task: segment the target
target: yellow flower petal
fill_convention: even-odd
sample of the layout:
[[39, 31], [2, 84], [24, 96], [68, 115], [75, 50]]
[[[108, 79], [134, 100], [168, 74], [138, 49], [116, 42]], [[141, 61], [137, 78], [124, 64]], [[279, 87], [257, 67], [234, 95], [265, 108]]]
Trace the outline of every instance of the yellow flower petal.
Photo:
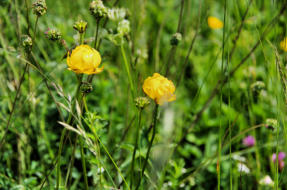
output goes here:
[[166, 102], [170, 102], [175, 100], [176, 98], [176, 96], [174, 94], [175, 91], [175, 87], [172, 81], [171, 81], [157, 73], [154, 73], [152, 77], [147, 77], [149, 78], [145, 79], [143, 86], [143, 90], [151, 99], [155, 100], [157, 104], [161, 105]]
[[212, 29], [219, 29], [223, 28], [223, 22], [217, 18], [212, 16], [211, 16], [209, 17], [208, 18], [208, 26]]
[[101, 57], [98, 51], [94, 49], [87, 45], [81, 45], [76, 47], [73, 51], [68, 53], [67, 62], [69, 69], [78, 74], [95, 74], [99, 73], [103, 71], [103, 66], [102, 68], [98, 68], [101, 62]]

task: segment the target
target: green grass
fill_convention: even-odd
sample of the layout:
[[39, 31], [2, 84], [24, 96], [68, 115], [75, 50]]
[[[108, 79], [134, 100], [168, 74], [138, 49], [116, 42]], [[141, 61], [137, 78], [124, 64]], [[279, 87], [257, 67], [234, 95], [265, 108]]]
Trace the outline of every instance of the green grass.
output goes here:
[[[122, 18], [118, 20], [104, 18], [97, 20], [89, 11], [90, 0], [67, 1], [61, 0], [47, 0], [47, 13], [38, 17], [33, 13], [33, 0], [0, 0], [0, 184], [0, 189], [58, 189], [200, 189], [283, 189], [287, 186], [286, 167], [280, 168], [280, 161], [272, 162], [271, 158], [273, 153], [286, 152], [286, 83], [286, 53], [280, 47], [280, 43], [287, 35], [287, 1], [237, 0], [201, 0], [197, 1], [187, 0], [176, 1], [172, 0], [135, 0], [131, 1], [115, 0], [103, 1], [106, 8], [121, 8], [130, 24], [128, 28], [119, 29]], [[149, 98], [151, 103], [143, 109], [138, 109], [135, 103], [137, 97], [148, 97], [142, 90], [143, 81], [156, 72], [165, 76], [175, 84], [177, 100], [160, 106], [155, 113], [155, 102]], [[80, 76], [67, 69], [66, 59], [67, 49], [74, 49], [81, 41], [97, 49], [101, 54], [104, 71], [93, 76], [84, 74]], [[224, 28], [214, 30], [208, 27], [207, 20], [208, 16], [214, 16], [224, 22]], [[88, 26], [83, 39], [73, 28], [74, 23], [81, 19], [87, 22]], [[52, 41], [47, 38], [45, 32], [49, 29], [57, 29], [65, 43]], [[248, 135], [253, 135], [257, 139], [254, 147], [245, 147], [241, 141]], [[245, 157], [244, 165], [251, 171], [247, 174], [239, 170], [237, 156]], [[30, 52], [22, 46], [25, 35], [32, 37], [33, 45]], [[268, 174], [274, 182], [274, 186], [266, 186], [258, 182]], [[171, 45], [170, 41], [175, 33], [181, 33], [183, 39], [176, 45]], [[83, 93], [81, 79], [89, 89], [92, 85], [92, 91]], [[253, 85], [258, 81], [264, 82], [265, 88]], [[268, 119], [274, 119], [279, 123], [270, 125]]]

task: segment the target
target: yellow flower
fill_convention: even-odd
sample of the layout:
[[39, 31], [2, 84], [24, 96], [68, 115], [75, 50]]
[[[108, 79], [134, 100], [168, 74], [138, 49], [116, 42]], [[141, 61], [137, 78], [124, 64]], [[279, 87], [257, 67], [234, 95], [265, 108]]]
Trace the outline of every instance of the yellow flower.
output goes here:
[[280, 46], [283, 51], [287, 52], [287, 37], [286, 37], [280, 42]]
[[78, 74], [83, 74], [81, 73], [90, 74], [95, 74], [99, 73], [103, 71], [103, 67], [101, 68], [99, 68], [99, 66], [101, 62], [101, 57], [98, 51], [94, 49], [87, 45], [82, 45], [78, 46], [73, 50], [72, 51], [71, 55], [69, 51], [67, 59], [67, 64], [69, 68], [69, 70], [71, 70]]
[[152, 77], [147, 77], [149, 78], [145, 79], [143, 86], [143, 91], [152, 99], [156, 101], [156, 103], [161, 105], [166, 102], [170, 102], [176, 100], [176, 96], [174, 95], [175, 89], [175, 87], [172, 81], [171, 81], [157, 73], [154, 73]]
[[215, 17], [209, 16], [208, 19], [208, 26], [212, 29], [219, 29], [223, 28], [223, 23], [222, 21]]

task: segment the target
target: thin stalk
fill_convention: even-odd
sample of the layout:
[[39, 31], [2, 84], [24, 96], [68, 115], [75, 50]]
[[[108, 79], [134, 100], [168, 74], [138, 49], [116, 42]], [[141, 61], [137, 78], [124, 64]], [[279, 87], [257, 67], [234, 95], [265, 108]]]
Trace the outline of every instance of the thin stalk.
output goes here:
[[94, 48], [97, 49], [97, 45], [98, 37], [99, 29], [100, 19], [97, 19], [96, 30], [95, 39], [94, 44]]
[[36, 32], [38, 31], [36, 31], [39, 18], [39, 15], [38, 17], [37, 15], [36, 20], [34, 27], [34, 35], [32, 41], [33, 43], [33, 45], [36, 39]]
[[28, 0], [25, 0], [26, 11], [26, 15], [27, 27], [28, 25], [27, 29], [27, 33], [30, 37], [30, 24], [29, 13], [29, 9]]
[[[220, 190], [221, 180], [221, 151], [222, 133], [222, 113], [222, 109], [223, 93], [222, 95], [223, 85], [220, 89], [220, 121], [219, 134], [218, 149], [218, 153], [217, 170], [217, 177], [218, 185], [217, 189]], [[225, 41], [226, 27], [226, 23], [227, 5], [227, 0], [225, 0], [224, 7], [224, 23], [222, 44], [222, 56], [221, 71], [223, 75], [224, 73], [223, 74], [224, 69], [225, 45]], [[227, 77], [229, 78], [229, 74]]]
[[81, 157], [83, 173], [84, 176], [85, 188], [87, 190], [89, 189], [88, 184], [87, 174], [86, 167], [85, 156], [84, 151], [83, 140], [80, 136], [80, 147]]
[[132, 92], [132, 95], [134, 99], [135, 97], [135, 91], [133, 82], [132, 77], [130, 71], [129, 62], [128, 64], [126, 56], [125, 51], [122, 43], [121, 45], [121, 51], [124, 61], [125, 68], [128, 75], [128, 78]]
[[9, 130], [11, 119], [15, 110], [16, 105], [20, 91], [22, 85], [28, 68], [28, 64], [26, 64], [22, 75], [20, 79], [20, 80], [16, 93], [16, 95], [13, 102], [11, 111], [6, 125], [4, 134], [2, 138], [1, 137], [0, 146], [0, 151], [5, 141], [7, 134]]
[[142, 108], [139, 108], [138, 115], [138, 125], [136, 131], [136, 137], [134, 147], [132, 158], [131, 172], [131, 176], [130, 187], [132, 189], [133, 182], [134, 180], [134, 167], [135, 157], [138, 146], [138, 141], [140, 134], [141, 122]]
[[[165, 72], [165, 76], [168, 76], [170, 68], [170, 65], [174, 56], [176, 53], [177, 46], [172, 46], [172, 47], [169, 52], [168, 60], [167, 61], [162, 67], [160, 70], [161, 72], [165, 69], [166, 69]], [[181, 0], [180, 14], [179, 15], [178, 23], [176, 32], [179, 33], [180, 31], [183, 15], [184, 5], [184, 0]]]
[[126, 186], [127, 186], [128, 190], [130, 190], [130, 188], [122, 173], [112, 157], [109, 152], [105, 145], [104, 145], [100, 139], [95, 132], [94, 130], [93, 133], [99, 142], [102, 146], [104, 150], [112, 162], [116, 169], [119, 173], [119, 174], [121, 177]]
[[69, 174], [71, 174], [74, 163], [75, 158], [75, 154], [77, 143], [78, 135], [76, 135], [76, 139], [73, 147], [72, 154], [72, 158], [71, 158], [67, 173], [65, 182], [65, 186], [66, 186], [68, 190], [70, 188], [70, 184], [69, 182], [71, 179], [71, 175]]
[[144, 175], [144, 172], [146, 168], [148, 161], [150, 153], [151, 148], [155, 137], [156, 129], [157, 120], [158, 110], [159, 105], [157, 104], [156, 104], [153, 114], [153, 118], [152, 129], [153, 129], [151, 141], [149, 143], [148, 149], [146, 155], [144, 162], [144, 163], [141, 174], [140, 179], [136, 187], [136, 190], [138, 190], [139, 187], [141, 183], [141, 181]]
[[[57, 190], [59, 189], [61, 174], [60, 170], [61, 160], [61, 153], [63, 148], [64, 140], [65, 135], [66, 137], [67, 130], [65, 127], [62, 131], [61, 135], [59, 148], [58, 152], [58, 156], [57, 172], [56, 189]], [[82, 75], [78, 77], [78, 85], [76, 93], [76, 98], [73, 105], [72, 104], [72, 109], [70, 113], [69, 114], [68, 121], [67, 119], [67, 124], [70, 124], [72, 120], [73, 113], [73, 109], [75, 105], [76, 99], [77, 101], [80, 95], [80, 88], [82, 80]]]

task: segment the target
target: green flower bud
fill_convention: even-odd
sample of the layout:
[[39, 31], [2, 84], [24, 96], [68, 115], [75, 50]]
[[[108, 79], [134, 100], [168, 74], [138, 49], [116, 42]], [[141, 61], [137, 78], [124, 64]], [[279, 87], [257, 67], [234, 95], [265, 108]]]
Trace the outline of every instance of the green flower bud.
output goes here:
[[24, 47], [25, 51], [30, 52], [32, 48], [33, 43], [31, 37], [27, 36], [29, 35], [24, 35], [22, 38], [22, 46]]
[[254, 102], [257, 103], [258, 99], [259, 96], [262, 90], [265, 89], [265, 84], [261, 81], [257, 81], [255, 82], [251, 85], [252, 95], [253, 93]]
[[37, 1], [33, 3], [32, 7], [33, 9], [33, 13], [37, 15], [37, 16], [41, 16], [45, 14], [47, 10], [47, 8], [45, 0], [37, 0]]
[[83, 33], [86, 31], [87, 27], [87, 22], [86, 22], [82, 20], [75, 22], [75, 24], [73, 26], [74, 29], [78, 31], [78, 32], [82, 34]]
[[48, 29], [45, 33], [47, 39], [48, 39], [52, 41], [59, 41], [62, 37], [62, 36], [61, 32], [60, 32], [55, 29]]
[[258, 92], [264, 89], [265, 89], [265, 84], [261, 81], [258, 81], [254, 82], [251, 86], [252, 91], [257, 91]]
[[86, 82], [82, 82], [81, 88], [81, 92], [83, 93], [87, 93], [86, 94], [91, 92], [93, 89], [92, 84]]
[[91, 13], [96, 19], [100, 19], [106, 17], [108, 13], [108, 11], [106, 7], [104, 5], [102, 1], [103, 0], [94, 0], [96, 1], [92, 1], [90, 4], [90, 8], [89, 8]]
[[177, 46], [180, 41], [182, 40], [182, 36], [181, 33], [175, 33], [174, 35], [173, 33], [172, 39], [171, 37], [170, 44], [173, 46]]
[[150, 102], [148, 98], [144, 97], [139, 97], [135, 99], [135, 103], [137, 108], [142, 109], [144, 109], [148, 104], [149, 106]]
[[270, 119], [266, 119], [266, 127], [272, 129], [273, 131], [277, 131], [278, 127], [279, 127], [278, 122], [276, 119], [272, 119], [268, 118]]

